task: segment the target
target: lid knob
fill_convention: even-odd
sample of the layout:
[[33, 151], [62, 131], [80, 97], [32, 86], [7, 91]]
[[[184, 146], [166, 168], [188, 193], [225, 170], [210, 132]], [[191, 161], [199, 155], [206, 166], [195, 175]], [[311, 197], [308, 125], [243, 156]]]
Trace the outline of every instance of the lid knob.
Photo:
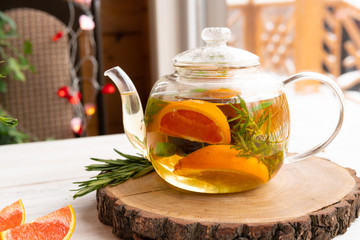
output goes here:
[[201, 33], [202, 38], [206, 43], [207, 46], [188, 50], [177, 55], [173, 60], [175, 67], [183, 67], [195, 69], [208, 70], [215, 70], [219, 69], [223, 70], [227, 68], [230, 69], [236, 69], [259, 66], [260, 65], [258, 56], [250, 52], [236, 48], [227, 46], [226, 43], [231, 39], [231, 31], [229, 28], [221, 27], [213, 27], [209, 28], [205, 28]]
[[226, 41], [227, 42], [230, 40], [231, 36], [231, 32], [229, 28], [223, 27], [210, 27], [212, 28], [207, 28], [203, 29], [201, 35], [202, 39], [206, 42], [206, 46], [209, 47], [214, 47], [226, 45]]

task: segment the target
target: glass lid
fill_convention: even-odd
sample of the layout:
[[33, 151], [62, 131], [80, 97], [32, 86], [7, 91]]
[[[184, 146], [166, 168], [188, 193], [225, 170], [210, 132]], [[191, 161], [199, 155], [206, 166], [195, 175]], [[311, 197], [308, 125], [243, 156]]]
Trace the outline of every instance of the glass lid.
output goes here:
[[227, 28], [205, 28], [201, 34], [202, 39], [206, 42], [206, 46], [204, 47], [188, 50], [177, 55], [173, 60], [174, 66], [177, 67], [183, 67], [193, 69], [211, 70], [226, 69], [232, 69], [252, 67], [259, 66], [260, 64], [258, 56], [250, 52], [236, 48], [227, 46], [226, 43], [231, 39], [231, 31]]

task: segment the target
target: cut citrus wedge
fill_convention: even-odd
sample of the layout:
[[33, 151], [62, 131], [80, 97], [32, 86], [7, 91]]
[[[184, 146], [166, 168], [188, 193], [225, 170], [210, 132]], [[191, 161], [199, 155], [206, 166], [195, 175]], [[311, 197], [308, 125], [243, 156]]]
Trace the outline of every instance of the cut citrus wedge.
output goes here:
[[250, 189], [267, 182], [269, 179], [269, 175], [267, 167], [255, 157], [238, 157], [239, 151], [231, 148], [231, 145], [211, 145], [200, 149], [179, 160], [177, 164], [174, 167], [174, 173], [181, 176], [194, 178], [219, 186], [224, 186], [228, 185], [229, 187], [237, 185], [238, 189], [235, 191], [242, 191]]
[[66, 240], [70, 239], [75, 227], [76, 220], [74, 211], [71, 205], [69, 205], [45, 216], [41, 217], [30, 223], [26, 223], [22, 225], [8, 230], [1, 233], [0, 238], [2, 240], [23, 240], [27, 239], [48, 240], [48, 239], [55, 240]]
[[230, 99], [236, 97], [236, 96], [241, 94], [240, 92], [235, 90], [223, 88], [219, 88], [221, 89], [210, 89], [204, 92], [204, 95], [209, 98], [214, 99]]
[[25, 210], [22, 202], [20, 198], [19, 200], [8, 206], [4, 208], [0, 211], [0, 232], [5, 231], [5, 230], [19, 226], [24, 223], [25, 219]]
[[199, 100], [186, 100], [188, 101], [175, 102], [168, 104], [159, 114], [158, 128], [160, 132], [174, 137], [178, 137], [193, 141], [204, 142], [212, 144], [229, 144], [231, 140], [231, 135], [229, 125], [226, 117], [222, 112], [215, 104]]

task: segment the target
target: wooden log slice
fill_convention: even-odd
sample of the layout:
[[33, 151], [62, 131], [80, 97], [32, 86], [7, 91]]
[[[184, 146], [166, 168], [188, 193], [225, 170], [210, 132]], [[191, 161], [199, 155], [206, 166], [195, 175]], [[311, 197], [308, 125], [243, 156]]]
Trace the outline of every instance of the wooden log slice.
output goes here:
[[354, 170], [344, 168], [323, 158], [312, 157], [306, 160], [290, 164], [285, 164], [277, 175], [268, 183], [254, 190], [240, 193], [224, 194], [204, 194], [185, 191], [172, 186], [153, 173], [138, 179], [130, 180], [114, 187], [109, 186], [98, 190], [97, 194], [98, 210], [98, 215], [101, 222], [113, 226], [113, 233], [121, 239], [259, 239], [330, 239], [339, 234], [343, 234], [354, 219], [358, 217], [360, 202], [360, 180], [356, 175]]

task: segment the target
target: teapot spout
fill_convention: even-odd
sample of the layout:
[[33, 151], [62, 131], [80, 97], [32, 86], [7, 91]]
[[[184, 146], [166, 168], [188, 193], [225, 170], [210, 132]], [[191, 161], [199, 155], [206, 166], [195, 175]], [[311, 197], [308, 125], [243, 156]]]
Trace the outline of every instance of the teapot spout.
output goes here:
[[118, 89], [121, 95], [122, 94], [126, 94], [132, 92], [137, 92], [137, 91], [133, 83], [127, 74], [118, 66], [114, 67], [105, 71], [104, 76], [108, 76], [114, 83]]
[[133, 83], [128, 76], [120, 67], [117, 66], [105, 71], [104, 75], [109, 77], [114, 83], [120, 92], [122, 104], [123, 121], [124, 131], [132, 145], [137, 149], [140, 150], [143, 155], [146, 156], [146, 149], [144, 141], [145, 139], [145, 132], [144, 115], [139, 95]]

